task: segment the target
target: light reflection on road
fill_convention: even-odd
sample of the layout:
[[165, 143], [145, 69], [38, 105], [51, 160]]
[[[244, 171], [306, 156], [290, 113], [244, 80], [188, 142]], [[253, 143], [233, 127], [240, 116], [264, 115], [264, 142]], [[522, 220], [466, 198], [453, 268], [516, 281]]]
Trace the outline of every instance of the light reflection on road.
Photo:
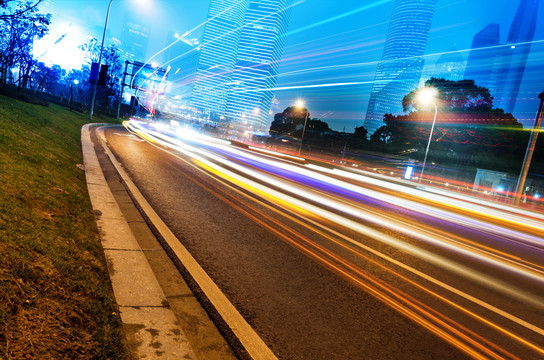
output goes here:
[[[229, 141], [213, 138], [182, 128], [131, 120], [124, 123], [128, 129], [150, 142], [191, 159], [193, 166], [213, 176], [225, 185], [284, 216], [288, 217], [323, 237], [368, 261], [374, 261], [362, 254], [364, 250], [458, 297], [505, 319], [496, 322], [443, 295], [434, 292], [423, 282], [413, 282], [388, 266], [387, 270], [445, 303], [543, 357], [544, 348], [509, 329], [509, 324], [514, 323], [544, 337], [544, 330], [528, 319], [504, 310], [498, 305], [450, 285], [434, 276], [366, 245], [344, 233], [346, 229], [392, 247], [478, 285], [499, 293], [515, 302], [529, 306], [540, 312], [544, 311], [544, 255], [544, 215], [430, 187], [422, 187], [408, 181], [381, 176], [361, 170], [322, 166], [307, 162], [302, 158], [250, 147], [245, 149], [231, 145]], [[474, 334], [461, 324], [420, 303], [402, 291], [365, 272], [361, 268], [304, 235], [279, 223], [273, 226], [257, 218], [253, 219], [297, 248], [446, 340], [476, 358], [490, 358], [517, 357], [505, 349]], [[518, 277], [534, 284], [534, 288], [521, 287], [501, 277], [506, 272], [510, 278]], [[445, 256], [444, 251], [469, 260], [462, 263]], [[492, 268], [495, 272], [481, 271], [481, 267]], [[441, 249], [439, 255], [428, 247]], [[533, 254], [529, 260], [522, 256], [527, 253]]]

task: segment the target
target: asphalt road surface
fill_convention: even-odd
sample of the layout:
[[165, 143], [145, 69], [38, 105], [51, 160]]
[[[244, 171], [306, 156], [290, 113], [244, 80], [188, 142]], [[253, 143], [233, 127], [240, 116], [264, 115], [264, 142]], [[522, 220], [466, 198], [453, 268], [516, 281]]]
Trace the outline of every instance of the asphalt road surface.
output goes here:
[[150, 127], [143, 123], [132, 123], [133, 134], [120, 127], [106, 129], [107, 144], [155, 210], [279, 359], [424, 359], [503, 358], [544, 359], [544, 221], [541, 215], [500, 207], [473, 199], [366, 172], [362, 169], [344, 169], [239, 146], [198, 136], [190, 131]]

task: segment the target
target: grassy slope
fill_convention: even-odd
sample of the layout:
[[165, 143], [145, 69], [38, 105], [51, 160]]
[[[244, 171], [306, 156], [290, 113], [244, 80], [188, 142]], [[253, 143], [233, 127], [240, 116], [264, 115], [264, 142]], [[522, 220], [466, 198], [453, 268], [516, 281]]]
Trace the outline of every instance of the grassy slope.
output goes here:
[[24, 103], [0, 95], [0, 358], [74, 359], [79, 358], [117, 359], [126, 357], [126, 349], [122, 342], [122, 334], [103, 254], [94, 222], [85, 182], [85, 173], [75, 165], [82, 163], [80, 148], [80, 127], [88, 121], [84, 115], [53, 105], [46, 107]]

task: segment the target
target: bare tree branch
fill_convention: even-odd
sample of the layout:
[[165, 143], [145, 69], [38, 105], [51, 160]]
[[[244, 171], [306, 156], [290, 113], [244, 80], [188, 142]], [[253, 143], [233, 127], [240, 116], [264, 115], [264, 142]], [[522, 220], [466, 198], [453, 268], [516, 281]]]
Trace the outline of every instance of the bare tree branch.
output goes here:
[[[17, 18], [30, 11], [31, 11], [37, 7], [42, 1], [43, 0], [36, 0], [36, 2], [34, 3], [29, 3], [29, 6], [20, 10], [15, 13], [11, 14], [0, 14], [0, 20], [6, 20], [10, 19]], [[2, 8], [6, 8], [10, 2], [16, 1], [14, 0], [0, 0], [0, 7]]]

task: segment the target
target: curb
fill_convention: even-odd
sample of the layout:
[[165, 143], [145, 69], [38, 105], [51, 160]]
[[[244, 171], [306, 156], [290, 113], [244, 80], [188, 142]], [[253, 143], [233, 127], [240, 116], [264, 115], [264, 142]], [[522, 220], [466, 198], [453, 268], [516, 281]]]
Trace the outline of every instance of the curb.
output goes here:
[[88, 190], [97, 226], [106, 258], [111, 281], [129, 349], [134, 358], [197, 359], [174, 313], [169, 306], [167, 300], [144, 255], [121, 211], [107, 183], [98, 160], [90, 135], [90, 128], [108, 124], [85, 124], [81, 131], [81, 143]]
[[231, 339], [237, 342], [243, 349], [237, 354], [243, 358], [258, 360], [278, 360], [275, 355], [233, 305], [209, 276], [177, 238], [154, 210], [118, 162], [115, 157], [105, 144], [105, 140], [102, 136], [101, 130], [97, 130], [97, 136], [117, 172], [122, 179], [134, 200], [163, 240], [163, 244], [168, 250], [182, 265], [204, 295], [211, 306], [225, 325], [232, 336]]

